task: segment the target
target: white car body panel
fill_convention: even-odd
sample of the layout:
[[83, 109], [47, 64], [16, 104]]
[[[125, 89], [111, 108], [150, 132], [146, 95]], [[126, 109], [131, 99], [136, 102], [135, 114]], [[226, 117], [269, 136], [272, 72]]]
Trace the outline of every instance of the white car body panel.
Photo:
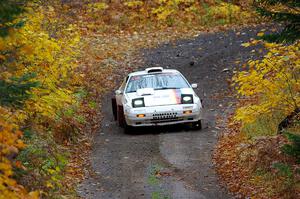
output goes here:
[[[189, 83], [189, 88], [174, 89], [156, 90], [152, 88], [147, 88], [139, 89], [135, 92], [129, 93], [124, 93], [128, 83], [128, 79], [133, 76], [140, 75], [148, 74], [147, 70], [132, 73], [128, 75], [127, 80], [125, 80], [119, 89], [119, 94], [116, 90], [116, 100], [117, 106], [122, 107], [127, 125], [132, 126], [145, 126], [168, 125], [181, 123], [185, 123], [196, 122], [203, 119], [202, 106], [200, 98], [196, 94], [193, 89]], [[188, 94], [193, 96], [193, 104], [181, 104], [181, 94]], [[139, 98], [144, 98], [144, 103], [145, 107], [133, 108], [132, 104], [132, 100]], [[182, 74], [175, 70], [166, 69], [162, 71], [162, 73], [166, 72], [180, 74], [183, 78], [188, 83]], [[189, 114], [184, 114], [183, 112], [187, 110], [192, 112]], [[146, 116], [141, 118], [136, 115], [142, 114]]]

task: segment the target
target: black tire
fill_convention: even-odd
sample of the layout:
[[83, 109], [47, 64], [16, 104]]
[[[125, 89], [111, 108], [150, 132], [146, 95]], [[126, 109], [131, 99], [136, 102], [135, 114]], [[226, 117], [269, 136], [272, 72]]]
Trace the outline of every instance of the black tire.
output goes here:
[[125, 121], [124, 129], [123, 127], [124, 131], [124, 133], [127, 134], [133, 134], [134, 132], [134, 127], [127, 125]]
[[123, 106], [117, 106], [117, 117], [118, 125], [123, 128], [124, 128], [126, 124], [123, 108]]
[[192, 125], [192, 130], [201, 130], [202, 128], [202, 124], [200, 119], [199, 121], [195, 122], [194, 122], [190, 125]]
[[124, 114], [123, 106], [117, 106], [117, 117], [118, 125], [122, 128], [123, 128], [125, 134], [130, 134], [134, 132], [134, 127], [127, 125]]
[[112, 109], [113, 115], [115, 122], [117, 119], [117, 107], [116, 98], [112, 98], [111, 101], [112, 105]]

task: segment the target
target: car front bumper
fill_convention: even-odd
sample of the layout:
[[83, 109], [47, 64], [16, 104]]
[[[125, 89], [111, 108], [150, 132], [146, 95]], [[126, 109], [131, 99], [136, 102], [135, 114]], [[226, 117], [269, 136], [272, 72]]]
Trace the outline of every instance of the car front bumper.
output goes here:
[[[185, 123], [196, 122], [203, 119], [202, 108], [197, 104], [181, 104], [177, 105], [155, 106], [154, 107], [132, 108], [125, 109], [124, 112], [125, 118], [127, 125], [132, 126], [159, 126], [176, 124]], [[144, 115], [144, 117], [138, 117], [138, 115]]]

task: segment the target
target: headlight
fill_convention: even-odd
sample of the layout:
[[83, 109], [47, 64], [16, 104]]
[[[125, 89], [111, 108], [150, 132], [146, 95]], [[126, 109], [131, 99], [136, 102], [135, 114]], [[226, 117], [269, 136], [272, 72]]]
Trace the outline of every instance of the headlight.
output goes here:
[[184, 104], [193, 104], [193, 95], [189, 94], [182, 94], [181, 97], [181, 103]]
[[132, 107], [136, 108], [141, 107], [145, 107], [144, 100], [144, 98], [136, 98], [138, 99], [133, 99], [132, 102]]

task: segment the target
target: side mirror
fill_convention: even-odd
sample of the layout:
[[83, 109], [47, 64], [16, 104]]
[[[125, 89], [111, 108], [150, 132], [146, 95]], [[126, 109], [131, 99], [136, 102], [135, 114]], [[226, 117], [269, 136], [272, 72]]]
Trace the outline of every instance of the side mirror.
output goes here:
[[198, 88], [198, 85], [196, 83], [192, 83], [194, 84], [191, 84], [192, 88], [194, 89]]
[[121, 95], [123, 92], [120, 90], [116, 90], [115, 93], [117, 95]]

